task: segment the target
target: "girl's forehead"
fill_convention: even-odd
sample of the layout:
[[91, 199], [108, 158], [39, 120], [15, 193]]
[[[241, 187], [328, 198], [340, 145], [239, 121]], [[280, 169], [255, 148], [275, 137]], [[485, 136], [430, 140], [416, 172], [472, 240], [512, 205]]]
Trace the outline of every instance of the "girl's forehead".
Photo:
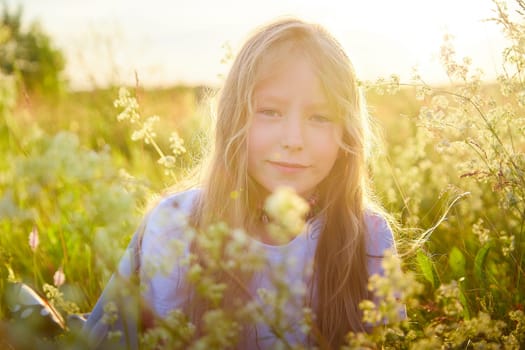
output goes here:
[[288, 54], [284, 53], [276, 54], [271, 54], [263, 58], [260, 62], [256, 71], [255, 82], [256, 87], [264, 82], [275, 78], [281, 75], [286, 74], [289, 70], [298, 65], [302, 65], [311, 71], [316, 76], [318, 81], [320, 81], [319, 69], [315, 66], [313, 61], [306, 55], [302, 55], [295, 52], [288, 52]]
[[[317, 104], [332, 104], [330, 100], [330, 93], [325, 87], [325, 83], [322, 78], [322, 72], [308, 56], [304, 55], [291, 54], [291, 55], [274, 56], [272, 60], [267, 60], [263, 61], [257, 70], [254, 82], [252, 96], [255, 94], [260, 96], [260, 93], [269, 89], [271, 90], [275, 82], [289, 79], [288, 73], [301, 66], [305, 75], [298, 77], [300, 80], [311, 73], [315, 77], [314, 80], [305, 79], [305, 84], [310, 84], [314, 82], [315, 86], [311, 87], [316, 91], [316, 99], [320, 102]], [[284, 88], [281, 83], [280, 87]]]

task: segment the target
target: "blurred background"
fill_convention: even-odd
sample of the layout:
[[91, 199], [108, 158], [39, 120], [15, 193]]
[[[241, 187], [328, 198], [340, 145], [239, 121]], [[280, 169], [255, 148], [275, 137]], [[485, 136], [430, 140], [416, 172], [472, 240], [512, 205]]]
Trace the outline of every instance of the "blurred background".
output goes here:
[[246, 1], [240, 0], [209, 1], [153, 0], [149, 1], [105, 0], [82, 1], [78, 0], [3, 0], [4, 6], [13, 9], [23, 6], [22, 24], [26, 27], [35, 22], [39, 22], [43, 30], [52, 38], [53, 44], [63, 52], [66, 60], [65, 73], [73, 89], [84, 89], [111, 84], [133, 83], [136, 71], [145, 86], [163, 86], [179, 84], [218, 84], [225, 69], [221, 62], [227, 52], [224, 46], [235, 50], [254, 27], [279, 16], [292, 15], [323, 24], [337, 36], [347, 50], [361, 78], [371, 80], [394, 73], [405, 79], [410, 77], [412, 68], [417, 65], [429, 82], [443, 82], [447, 79], [438, 61], [439, 46], [445, 33], [454, 34], [459, 52], [474, 57], [478, 66], [484, 69], [487, 78], [495, 78], [501, 59], [497, 53], [503, 46], [503, 38], [495, 24], [484, 20], [495, 16], [491, 0], [432, 1], [404, 0], [394, 2], [385, 0], [359, 1], [307, 1], [293, 0]]

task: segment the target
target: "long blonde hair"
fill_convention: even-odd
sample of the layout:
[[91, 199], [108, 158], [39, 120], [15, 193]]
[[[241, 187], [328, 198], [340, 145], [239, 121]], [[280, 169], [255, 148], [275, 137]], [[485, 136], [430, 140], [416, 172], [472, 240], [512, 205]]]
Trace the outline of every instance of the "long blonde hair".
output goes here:
[[366, 255], [366, 241], [367, 229], [363, 215], [371, 202], [367, 181], [367, 170], [366, 166], [368, 125], [367, 117], [352, 64], [339, 43], [323, 27], [295, 19], [281, 19], [258, 29], [244, 44], [233, 63], [219, 96], [214, 146], [214, 150], [203, 186], [202, 193], [194, 208], [193, 221], [199, 229], [219, 220], [225, 222], [231, 227], [249, 228], [257, 220], [258, 186], [248, 175], [247, 164], [247, 133], [252, 113], [253, 94], [263, 66], [270, 64], [278, 64], [275, 53], [283, 54], [290, 47], [307, 57], [315, 68], [325, 94], [343, 127], [342, 151], [330, 173], [319, 186], [320, 202], [320, 215], [323, 215], [325, 224], [320, 234], [315, 255], [313, 285], [311, 294], [316, 299], [309, 301], [315, 312], [315, 340], [320, 346], [335, 347], [342, 345], [346, 332], [363, 330], [359, 302], [368, 297], [366, 285], [368, 278]]

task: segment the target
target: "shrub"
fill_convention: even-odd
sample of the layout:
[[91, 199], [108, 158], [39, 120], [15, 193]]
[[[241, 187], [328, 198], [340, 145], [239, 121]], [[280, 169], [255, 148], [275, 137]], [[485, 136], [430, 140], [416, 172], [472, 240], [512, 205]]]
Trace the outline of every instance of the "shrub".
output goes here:
[[65, 62], [64, 57], [60, 50], [54, 47], [50, 38], [40, 27], [37, 23], [32, 23], [28, 30], [22, 29], [22, 6], [16, 11], [11, 12], [4, 4], [2, 16], [0, 20], [0, 69], [4, 74], [15, 75], [18, 77], [26, 90], [49, 96], [57, 96], [62, 92], [65, 86], [65, 82], [62, 76], [62, 72], [65, 66]]

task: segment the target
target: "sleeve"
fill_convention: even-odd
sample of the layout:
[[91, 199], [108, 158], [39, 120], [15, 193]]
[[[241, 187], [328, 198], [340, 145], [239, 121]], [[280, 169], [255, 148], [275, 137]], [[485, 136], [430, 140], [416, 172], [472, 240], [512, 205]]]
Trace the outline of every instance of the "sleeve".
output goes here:
[[88, 349], [138, 349], [139, 302], [139, 291], [137, 277], [137, 272], [139, 268], [139, 241], [145, 226], [144, 221], [133, 236], [119, 264], [118, 269], [111, 277], [89, 316], [83, 328], [83, 332], [87, 339]]
[[368, 228], [367, 247], [368, 267], [369, 275], [378, 274], [383, 275], [384, 271], [382, 267], [382, 262], [386, 252], [388, 250], [393, 254], [397, 254], [397, 250], [391, 228], [385, 218], [377, 214], [368, 214], [366, 217], [366, 223]]
[[173, 198], [160, 204], [152, 214], [141, 244], [141, 255], [142, 259], [140, 271], [140, 280], [142, 295], [145, 301], [154, 313], [162, 318], [171, 311], [182, 307], [189, 296], [189, 292], [185, 279], [187, 268], [185, 260], [189, 255], [189, 248], [193, 232], [188, 225], [188, 212], [186, 208], [186, 201], [178, 198]]
[[188, 294], [182, 277], [185, 275], [181, 260], [189, 251], [187, 223], [188, 214], [192, 196], [184, 194], [179, 194], [164, 199], [149, 213], [134, 235], [119, 264], [118, 269], [113, 275], [96, 303], [83, 328], [90, 349], [113, 349], [117, 348], [138, 349], [138, 335], [142, 322], [141, 317], [144, 311], [152, 311], [162, 317], [169, 311], [175, 309], [185, 301]]
[[[390, 251], [392, 255], [397, 255], [397, 250], [392, 230], [386, 219], [377, 214], [367, 216], [368, 236], [367, 248], [368, 264], [368, 270], [369, 276], [376, 274], [384, 276], [385, 272], [382, 265], [386, 252]], [[398, 316], [397, 319], [403, 320], [407, 318], [406, 307], [400, 302], [398, 302], [396, 307]], [[395, 296], [398, 301], [399, 299], [401, 291], [395, 291]], [[382, 323], [384, 324], [388, 323], [388, 319], [384, 319]], [[395, 269], [401, 271], [401, 266], [396, 266]], [[375, 302], [376, 304], [380, 301], [375, 297]]]

